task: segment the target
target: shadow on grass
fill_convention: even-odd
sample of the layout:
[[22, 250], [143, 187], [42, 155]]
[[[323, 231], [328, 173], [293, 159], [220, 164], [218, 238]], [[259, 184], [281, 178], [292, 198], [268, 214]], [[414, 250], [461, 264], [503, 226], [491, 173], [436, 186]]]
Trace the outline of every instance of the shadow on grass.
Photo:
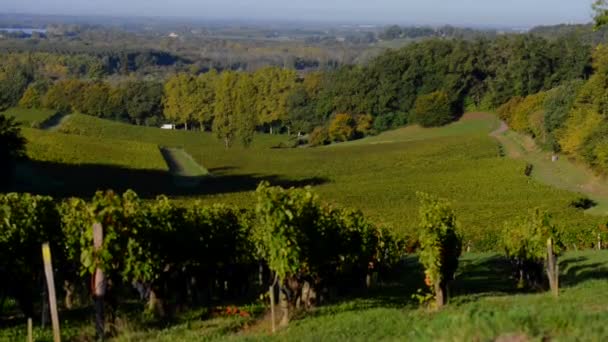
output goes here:
[[560, 286], [568, 287], [572, 287], [590, 280], [608, 279], [608, 264], [605, 262], [595, 262], [587, 257], [581, 257], [571, 258], [565, 258], [559, 262], [560, 272]]
[[461, 259], [457, 276], [451, 287], [451, 302], [458, 303], [462, 303], [474, 301], [483, 297], [507, 295], [523, 291], [517, 289], [515, 280], [511, 277], [512, 269], [508, 260], [498, 255], [492, 255], [476, 259], [465, 257]]
[[366, 310], [377, 308], [392, 308], [399, 309], [418, 305], [418, 301], [413, 296], [419, 289], [425, 287], [424, 282], [424, 274], [423, 269], [418, 260], [417, 256], [412, 255], [405, 258], [401, 264], [390, 270], [381, 273], [379, 277], [379, 283], [374, 287], [370, 289], [359, 288], [353, 289], [346, 289], [339, 295], [331, 298], [313, 311], [303, 314], [301, 318], [308, 317], [320, 317], [348, 312]]
[[238, 175], [224, 175], [193, 177], [178, 176], [162, 170], [148, 170], [124, 168], [108, 165], [89, 164], [81, 165], [75, 165], [49, 162], [27, 161], [18, 166], [16, 172], [16, 181], [10, 191], [27, 192], [53, 196], [61, 198], [74, 196], [86, 198], [91, 197], [99, 189], [112, 189], [118, 192], [122, 192], [130, 189], [136, 192], [143, 198], [153, 198], [162, 194], [169, 196], [199, 196], [251, 191], [256, 189], [260, 182], [266, 181], [273, 185], [278, 185], [284, 187], [301, 187], [311, 185], [320, 185], [329, 181], [324, 178], [316, 177], [301, 179], [290, 179], [275, 175], [242, 174]]

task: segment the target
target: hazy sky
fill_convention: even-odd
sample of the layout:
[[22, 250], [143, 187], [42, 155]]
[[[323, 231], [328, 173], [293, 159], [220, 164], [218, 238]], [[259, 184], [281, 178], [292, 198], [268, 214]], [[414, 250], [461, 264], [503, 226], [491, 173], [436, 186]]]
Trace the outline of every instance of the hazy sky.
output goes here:
[[0, 12], [16, 13], [64, 14], [75, 15], [150, 16], [179, 16], [221, 19], [262, 19], [307, 20], [416, 24], [496, 25], [533, 25], [578, 22], [589, 22], [591, 17], [590, 5], [593, 0], [0, 0]]

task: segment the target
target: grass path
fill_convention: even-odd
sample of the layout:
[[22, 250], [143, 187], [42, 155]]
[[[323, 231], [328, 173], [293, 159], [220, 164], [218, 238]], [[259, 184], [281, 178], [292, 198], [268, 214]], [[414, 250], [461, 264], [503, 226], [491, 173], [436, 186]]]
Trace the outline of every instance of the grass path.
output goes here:
[[521, 159], [533, 165], [532, 177], [540, 182], [557, 188], [579, 193], [584, 195], [595, 201], [598, 205], [586, 211], [587, 213], [597, 215], [604, 215], [608, 214], [608, 182], [601, 177], [597, 176], [594, 172], [584, 165], [575, 162], [569, 159], [565, 156], [561, 156], [556, 162], [552, 161], [552, 154], [539, 148], [531, 137], [515, 132], [509, 129], [506, 123], [501, 122], [501, 126], [490, 134], [502, 144], [506, 156], [515, 159]]
[[53, 132], [58, 131], [61, 126], [66, 122], [68, 121], [71, 116], [71, 114], [61, 114], [57, 113], [51, 117], [42, 124], [40, 128], [47, 131], [51, 131]]
[[194, 187], [200, 184], [200, 178], [209, 175], [209, 171], [196, 162], [191, 155], [181, 148], [177, 148], [161, 147], [160, 150], [162, 155], [166, 162], [170, 172], [175, 178], [175, 185], [182, 187]]

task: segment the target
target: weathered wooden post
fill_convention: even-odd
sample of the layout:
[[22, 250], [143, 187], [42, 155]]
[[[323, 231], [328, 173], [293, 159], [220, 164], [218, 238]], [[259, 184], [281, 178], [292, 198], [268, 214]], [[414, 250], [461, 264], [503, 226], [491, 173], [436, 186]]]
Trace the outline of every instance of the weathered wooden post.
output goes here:
[[547, 241], [547, 260], [546, 264], [547, 270], [547, 275], [549, 279], [550, 288], [554, 296], [557, 297], [559, 294], [559, 273], [558, 275], [559, 269], [557, 263], [557, 258], [554, 253], [553, 246], [553, 241], [550, 237]]
[[[95, 310], [95, 319], [96, 335], [97, 339], [104, 339], [105, 324], [104, 313], [104, 298], [106, 290], [106, 282], [105, 277], [101, 268], [97, 267], [93, 275], [92, 288]], [[103, 243], [103, 228], [101, 224], [95, 223], [93, 226], [93, 238], [94, 250], [96, 254], [102, 247]], [[97, 259], [95, 263], [99, 263]]]
[[275, 284], [273, 283], [269, 288], [270, 301], [271, 313], [271, 319], [272, 333], [276, 333], [275, 313], [275, 303], [274, 292]]
[[30, 318], [28, 318], [27, 323], [27, 341], [29, 342], [33, 342], [33, 326], [32, 319]]
[[597, 238], [597, 249], [600, 250], [602, 249], [602, 246], [601, 233], [598, 233]]
[[44, 266], [45, 273], [47, 281], [49, 303], [51, 316], [52, 325], [54, 340], [54, 342], [61, 342], [60, 334], [60, 330], [58, 314], [54, 281], [54, 276], [52, 266], [52, 261], [50, 248], [48, 243], [44, 243], [42, 246], [42, 251]]

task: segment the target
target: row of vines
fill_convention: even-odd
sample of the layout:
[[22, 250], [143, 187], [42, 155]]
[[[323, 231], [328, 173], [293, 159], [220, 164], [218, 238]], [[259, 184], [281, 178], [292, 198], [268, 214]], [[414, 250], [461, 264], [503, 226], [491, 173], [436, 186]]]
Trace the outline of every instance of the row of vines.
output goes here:
[[[222, 205], [206, 206], [199, 205], [179, 206], [163, 196], [153, 200], [143, 200], [130, 190], [120, 195], [110, 191], [97, 193], [90, 201], [73, 198], [58, 202], [49, 197], [13, 193], [0, 196], [0, 278], [14, 280], [3, 291], [16, 299], [26, 316], [34, 317], [34, 304], [31, 298], [38, 298], [42, 275], [40, 245], [48, 241], [51, 246], [57, 282], [62, 288], [62, 306], [69, 308], [77, 305], [80, 299], [93, 292], [91, 283], [96, 269], [101, 269], [107, 281], [106, 302], [110, 304], [138, 298], [150, 313], [163, 316], [178, 308], [193, 305], [208, 305], [221, 300], [255, 298], [273, 284], [284, 307], [282, 321], [288, 321], [291, 308], [297, 306], [314, 306], [329, 294], [369, 285], [372, 273], [385, 272], [398, 262], [404, 249], [402, 241], [388, 230], [371, 225], [360, 212], [325, 205], [308, 189], [284, 189], [261, 184], [257, 191], [257, 205], [255, 210], [246, 210]], [[98, 222], [103, 228], [102, 248], [94, 248], [93, 226]]]
[[[449, 202], [420, 193], [420, 229], [413, 245], [385, 228], [377, 227], [366, 220], [361, 212], [339, 208], [322, 203], [310, 189], [285, 189], [262, 183], [256, 191], [257, 200], [255, 210], [241, 209], [223, 205], [203, 206], [197, 203], [190, 206], [180, 206], [162, 196], [154, 200], [143, 200], [130, 190], [120, 195], [110, 191], [97, 193], [90, 201], [75, 198], [59, 201], [47, 197], [13, 193], [0, 196], [0, 278], [13, 280], [1, 285], [0, 301], [7, 295], [16, 299], [25, 315], [33, 318], [38, 286], [42, 283], [40, 244], [49, 242], [64, 307], [71, 308], [96, 291], [93, 287], [96, 271], [103, 272], [107, 283], [105, 301], [110, 305], [139, 298], [146, 312], [162, 317], [180, 308], [199, 305], [211, 305], [219, 301], [261, 298], [260, 294], [268, 293], [272, 308], [277, 301], [280, 305], [281, 323], [286, 325], [296, 308], [311, 308], [336, 293], [372, 286], [375, 280], [394, 275], [407, 250], [416, 249], [420, 263], [424, 268], [427, 288], [414, 296], [423, 302], [434, 299], [433, 306], [440, 307], [448, 302], [449, 287], [457, 272], [459, 258], [463, 250], [462, 233]], [[520, 287], [543, 288], [547, 283], [543, 275], [545, 266], [549, 280], [557, 285], [557, 257], [567, 246], [570, 237], [544, 212], [537, 210], [530, 214], [507, 222], [497, 237], [497, 246], [512, 263], [513, 279]], [[100, 246], [94, 245], [94, 225], [101, 225], [104, 235]]]

